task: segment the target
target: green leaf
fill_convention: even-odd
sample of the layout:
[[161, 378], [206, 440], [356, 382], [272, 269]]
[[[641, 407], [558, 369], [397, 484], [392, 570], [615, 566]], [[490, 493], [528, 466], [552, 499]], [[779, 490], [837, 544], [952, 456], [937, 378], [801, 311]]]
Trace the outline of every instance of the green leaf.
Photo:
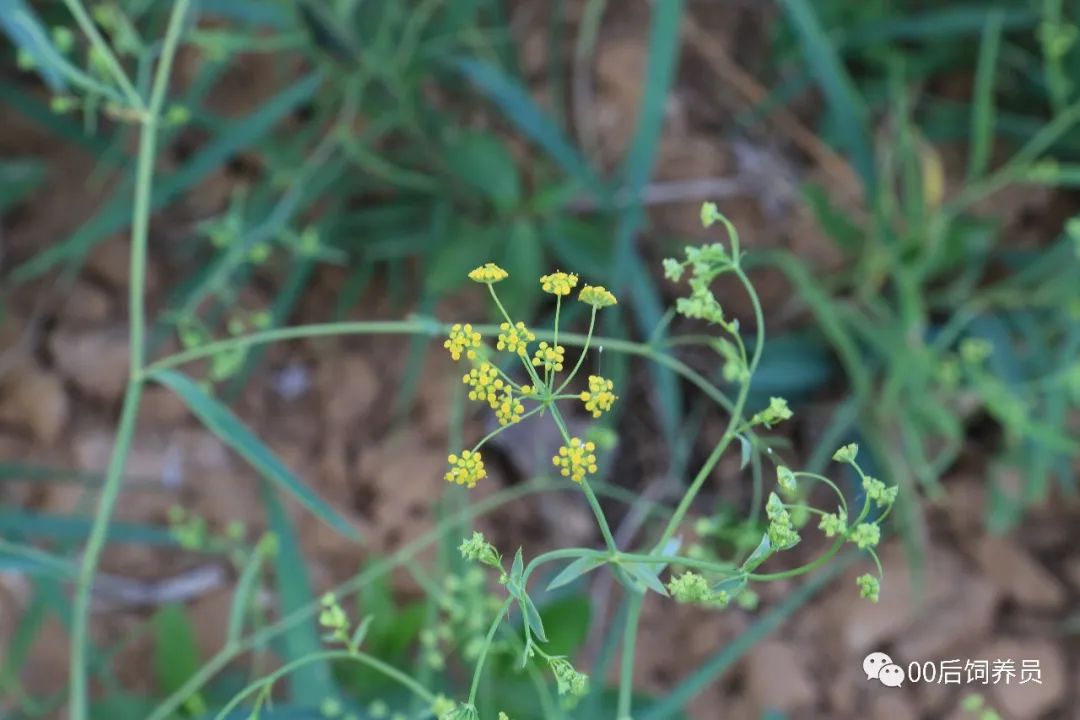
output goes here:
[[[163, 607], [156, 612], [152, 620], [155, 643], [154, 661], [155, 673], [159, 690], [165, 695], [170, 695], [180, 689], [201, 668], [195, 629], [183, 606], [176, 604], [171, 604]], [[196, 716], [206, 711], [205, 703], [198, 693], [185, 700], [185, 707]]]
[[859, 252], [863, 245], [866, 234], [850, 215], [835, 204], [824, 186], [814, 183], [805, 183], [802, 188], [803, 196], [821, 227], [847, 257]]
[[510, 230], [508, 241], [503, 243], [501, 253], [494, 261], [509, 272], [509, 277], [497, 286], [500, 298], [511, 317], [517, 320], [528, 321], [533, 316], [541, 294], [539, 277], [546, 272], [542, 265], [544, 257], [543, 247], [536, 228], [526, 220], [522, 219], [514, 222]]
[[642, 586], [638, 590], [648, 588], [665, 597], [670, 595], [667, 590], [659, 579], [658, 574], [664, 566], [656, 567], [657, 566], [647, 567], [639, 563], [621, 563], [620, 567], [626, 570], [628, 574]]
[[8, 160], [0, 162], [0, 214], [22, 200], [31, 192], [40, 185], [45, 176], [45, 168], [41, 162], [34, 160]]
[[[313, 594], [305, 560], [302, 554], [298, 537], [276, 490], [269, 482], [262, 481], [261, 488], [269, 526], [277, 539], [277, 553], [275, 557], [275, 571], [281, 616], [288, 616], [310, 606], [313, 601]], [[289, 698], [294, 702], [316, 709], [325, 699], [337, 696], [328, 662], [321, 661], [304, 665], [288, 676]], [[319, 653], [322, 648], [314, 616], [309, 615], [302, 621], [290, 626], [283, 636], [285, 656], [291, 660]]]
[[[57, 541], [64, 541], [82, 543], [89, 537], [92, 520], [86, 517], [57, 515], [8, 509], [0, 511], [0, 537], [48, 538]], [[141, 544], [159, 547], [174, 547], [178, 544], [169, 531], [159, 527], [125, 522], [116, 522], [109, 525], [108, 543], [113, 544]]]
[[833, 44], [821, 25], [813, 3], [808, 0], [780, 0], [780, 4], [785, 8], [800, 42], [806, 63], [820, 86], [826, 98], [829, 112], [836, 126], [840, 131], [847, 152], [867, 191], [872, 192], [876, 185], [874, 156], [867, 126], [867, 110], [850, 77], [842, 64]]
[[506, 144], [493, 133], [466, 132], [452, 142], [445, 150], [445, 161], [455, 183], [459, 183], [478, 191], [502, 210], [509, 210], [519, 202], [521, 197], [521, 183], [516, 163]]
[[247, 560], [235, 587], [230, 609], [227, 633], [227, 639], [230, 644], [238, 641], [242, 634], [246, 615], [252, 607], [252, 601], [258, 586], [258, 582], [263, 563], [264, 553], [257, 547]]
[[591, 555], [578, 558], [570, 563], [557, 575], [552, 580], [548, 585], [546, 589], [549, 591], [566, 585], [587, 573], [607, 563], [606, 558], [599, 556]]
[[482, 93], [495, 103], [520, 130], [540, 146], [572, 177], [578, 180], [582, 186], [603, 196], [608, 192], [604, 183], [593, 171], [589, 164], [550, 118], [536, 106], [528, 90], [497, 68], [476, 60], [461, 57], [451, 59], [450, 64]]
[[752, 457], [753, 449], [752, 443], [742, 434], [735, 435], [740, 442], [740, 470], [745, 469], [750, 462]]
[[322, 50], [335, 60], [348, 63], [357, 63], [360, 54], [345, 29], [348, 25], [343, 18], [338, 17], [324, 0], [298, 0], [296, 7], [301, 26], [307, 31], [315, 46]]
[[544, 626], [548, 629], [548, 640], [544, 651], [551, 655], [573, 656], [582, 646], [587, 636], [590, 624], [592, 604], [588, 597], [583, 595], [573, 595], [545, 604], [541, 612]]
[[995, 122], [994, 85], [998, 55], [1002, 38], [1003, 12], [995, 9], [986, 18], [980, 43], [971, 114], [971, 135], [967, 179], [969, 183], [976, 181], [984, 175], [989, 164]]
[[744, 571], [751, 572], [760, 565], [773, 554], [773, 549], [767, 533], [763, 533], [762, 539], [756, 548], [741, 566]]
[[515, 582], [524, 592], [524, 588], [522, 584], [523, 574], [523, 562], [522, 549], [519, 547], [515, 555], [512, 565], [510, 576], [511, 581]]
[[[460, 287], [468, 281], [467, 276], [468, 272], [490, 260], [501, 232], [497, 226], [482, 226], [461, 217], [451, 217], [446, 220], [450, 226], [446, 228], [445, 239], [425, 261], [426, 279], [426, 291], [436, 296]], [[449, 213], [452, 209], [447, 202], [444, 206]]]
[[326, 523], [350, 539], [360, 541], [360, 536], [353, 526], [289, 470], [255, 435], [242, 421], [187, 376], [170, 369], [154, 374], [153, 379], [169, 388], [182, 398], [195, 415], [216, 435], [257, 470]]
[[732, 597], [747, 586], [747, 576], [743, 573], [720, 581], [711, 586], [711, 591], [715, 593], [726, 592]]
[[0, 0], [0, 27], [15, 47], [19, 48], [33, 59], [35, 65], [34, 70], [53, 91], [61, 91], [66, 89], [66, 84], [59, 66], [68, 64], [50, 42], [47, 30], [33, 9], [23, 0]]
[[528, 624], [533, 634], [542, 642], [546, 643], [548, 640], [541, 617], [531, 598], [526, 592], [522, 592], [520, 596], [519, 601]]

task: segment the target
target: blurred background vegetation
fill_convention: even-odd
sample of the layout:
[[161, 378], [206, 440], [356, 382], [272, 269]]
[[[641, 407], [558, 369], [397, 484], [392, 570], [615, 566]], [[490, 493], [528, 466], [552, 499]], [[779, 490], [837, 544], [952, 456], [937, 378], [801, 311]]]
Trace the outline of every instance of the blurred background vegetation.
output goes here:
[[[203, 1], [185, 28], [163, 128], [153, 196], [150, 352], [157, 355], [239, 333], [308, 322], [399, 317], [458, 319], [482, 309], [464, 285], [467, 271], [489, 259], [511, 271], [502, 296], [513, 315], [548, 322], [552, 311], [534, 278], [559, 266], [617, 292], [620, 307], [603, 318], [601, 335], [656, 344], [689, 328], [666, 312], [674, 293], [659, 273], [659, 259], [705, 237], [694, 223], [699, 202], [713, 199], [739, 226], [765, 302], [770, 335], [751, 405], [784, 395], [803, 422], [773, 442], [817, 472], [841, 443], [856, 441], [867, 451], [867, 471], [904, 487], [894, 526], [915, 586], [925, 581], [939, 534], [934, 513], [956, 502], [976, 508], [978, 533], [1013, 536], [1054, 501], [1075, 509], [1079, 447], [1075, 412], [1080, 403], [1080, 220], [1073, 188], [1080, 180], [1080, 54], [1074, 5], [1057, 0], [980, 3], [819, 0], [734, 1], [478, 0]], [[0, 406], [0, 535], [74, 559], [87, 533], [103, 465], [54, 450], [79, 446], [77, 428], [114, 423], [119, 398], [107, 390], [126, 259], [123, 235], [130, 223], [135, 129], [114, 107], [102, 58], [91, 50], [64, 2], [1, 1], [0, 249], [4, 403]], [[715, 410], [669, 368], [636, 364], [611, 352], [602, 359], [625, 399], [610, 426], [623, 441], [611, 451], [612, 485], [663, 502], [652, 475], [679, 484], [707, 444]], [[122, 637], [98, 637], [93, 671], [102, 698], [96, 718], [142, 717], [202, 666], [190, 612], [171, 602], [143, 601]], [[366, 337], [358, 345], [308, 346], [303, 364], [263, 348], [216, 357], [202, 375], [205, 388], [263, 429], [288, 399], [346, 378], [314, 369], [336, 354], [365, 353], [382, 339]], [[42, 717], [65, 705], [62, 688], [19, 688], [49, 620], [69, 621], [66, 579], [10, 548], [0, 553], [0, 568], [29, 582], [15, 594], [0, 685], [9, 717]], [[385, 388], [366, 416], [339, 412], [338, 431], [385, 443], [449, 392], [432, 378], [431, 335], [420, 332], [369, 363]], [[363, 584], [360, 607], [379, 618], [374, 653], [454, 682], [454, 672], [422, 659], [439, 608], [432, 593], [403, 604], [400, 589], [382, 579]], [[157, 505], [113, 527], [109, 541], [228, 557], [258, 540], [244, 528], [189, 516], [167, 519]], [[141, 87], [149, 82], [172, 3], [119, 0], [92, 4], [91, 17]], [[653, 717], [672, 717], [755, 646], [777, 621], [812, 599], [808, 593], [748, 626], [741, 649], [714, 656], [705, 675], [656, 681]], [[722, 542], [754, 543], [764, 469], [755, 447], [751, 485], [720, 479], [712, 499]], [[274, 560], [282, 610], [302, 606], [327, 579], [296, 551]], [[299, 708], [342, 687], [363, 706], [390, 691], [344, 670], [293, 684], [289, 697]], [[586, 595], [579, 588], [544, 607], [569, 654], [591, 644]], [[320, 541], [267, 496], [241, 522], [271, 528], [285, 546], [299, 533], [314, 556]], [[163, 475], [130, 479], [123, 496], [165, 493], [160, 506], [188, 499], [199, 478], [172, 483]], [[131, 682], [113, 660], [148, 636], [158, 650], [157, 671]], [[702, 374], [722, 384], [722, 360], [704, 340], [669, 350]], [[494, 688], [514, 718], [533, 716], [509, 661]], [[193, 718], [220, 704], [238, 680], [227, 674], [177, 712]], [[315, 642], [307, 629], [261, 651], [288, 657]], [[957, 499], [948, 482], [973, 476], [975, 492]], [[333, 496], [325, 465], [304, 481]], [[449, 413], [452, 439], [468, 419], [456, 403]], [[750, 312], [732, 297], [730, 310], [752, 332]], [[432, 576], [458, 570], [444, 551]], [[46, 499], [58, 487], [78, 489], [57, 505]], [[508, 456], [507, 478], [532, 476]], [[368, 525], [396, 523], [353, 507]], [[368, 563], [395, 548], [368, 548]], [[603, 669], [608, 642], [592, 654]], [[445, 513], [465, 506], [452, 492]], [[590, 704], [580, 717], [607, 716]]]

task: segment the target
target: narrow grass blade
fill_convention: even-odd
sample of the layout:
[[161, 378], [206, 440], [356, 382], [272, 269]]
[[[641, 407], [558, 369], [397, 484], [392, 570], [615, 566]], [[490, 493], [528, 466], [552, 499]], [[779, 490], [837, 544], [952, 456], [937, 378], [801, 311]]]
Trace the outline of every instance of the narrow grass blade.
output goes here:
[[0, 102], [3, 106], [17, 111], [33, 123], [35, 128], [55, 135], [67, 142], [75, 144], [96, 156], [104, 154], [109, 146], [107, 138], [87, 134], [82, 125], [71, 116], [54, 113], [47, 104], [31, 94], [23, 91], [16, 85], [8, 82], [0, 81]]
[[[644, 213], [640, 200], [644, 188], [653, 172], [662, 131], [666, 102], [675, 74], [679, 48], [679, 30], [684, 8], [683, 0], [670, 0], [653, 4], [650, 25], [650, 33], [645, 86], [638, 112], [635, 134], [622, 169], [622, 190], [631, 201], [620, 216], [615, 233], [614, 256], [615, 275], [621, 288], [633, 288], [632, 305], [637, 326], [644, 336], [649, 336], [658, 325], [663, 314], [663, 305], [649, 272], [634, 249], [634, 240], [644, 223]], [[673, 371], [651, 363], [648, 369], [657, 390], [653, 395], [659, 405], [663, 430], [669, 445], [673, 444], [681, 414], [682, 396]]]
[[[92, 522], [91, 518], [76, 516], [67, 516], [21, 511], [9, 509], [0, 511], [0, 537], [40, 538], [64, 542], [83, 543], [89, 535]], [[139, 544], [160, 547], [169, 547], [177, 545], [176, 541], [168, 531], [158, 527], [124, 522], [114, 522], [109, 525], [108, 543], [113, 544]]]
[[255, 435], [249, 428], [226, 407], [206, 392], [188, 376], [172, 371], [163, 371], [154, 375], [153, 379], [168, 387], [181, 397], [196, 416], [213, 432], [257, 470], [294, 498], [330, 526], [347, 537], [359, 541], [359, 533], [324, 500], [292, 473]]
[[854, 167], [862, 179], [867, 193], [872, 195], [877, 182], [872, 146], [867, 125], [867, 110], [850, 77], [842, 64], [834, 46], [822, 27], [812, 3], [808, 0], [780, 0], [780, 4], [785, 8], [800, 42], [806, 63], [811, 69], [826, 98], [830, 112], [840, 133], [847, 153]]
[[989, 164], [995, 121], [994, 84], [997, 61], [1002, 35], [1003, 13], [999, 10], [991, 13], [987, 16], [980, 43], [971, 116], [971, 136], [967, 174], [968, 182], [976, 181], [984, 175]]
[[[299, 540], [275, 487], [264, 481], [261, 487], [269, 525], [277, 540], [277, 554], [274, 562], [281, 616], [286, 617], [311, 605], [313, 594], [305, 560], [301, 552]], [[287, 677], [290, 701], [312, 708], [318, 708], [324, 700], [337, 696], [328, 662], [316, 662], [303, 665]], [[323, 651], [314, 617], [292, 626], [283, 636], [287, 659], [297, 659]]]
[[34, 70], [52, 91], [62, 91], [66, 89], [61, 72], [55, 64], [58, 53], [48, 40], [48, 34], [38, 16], [24, 0], [0, 0], [0, 26], [13, 45], [33, 60]]
[[236, 643], [242, 635], [246, 616], [251, 607], [263, 566], [264, 554], [260, 546], [255, 548], [247, 560], [240, 575], [235, 587], [231, 604], [227, 629], [227, 643]]
[[466, 58], [451, 59], [451, 66], [460, 73], [484, 95], [497, 105], [518, 128], [551, 156], [553, 160], [571, 176], [577, 179], [585, 188], [597, 193], [602, 197], [606, 195], [606, 187], [579, 152], [551, 119], [536, 106], [527, 90], [499, 69], [482, 62]]

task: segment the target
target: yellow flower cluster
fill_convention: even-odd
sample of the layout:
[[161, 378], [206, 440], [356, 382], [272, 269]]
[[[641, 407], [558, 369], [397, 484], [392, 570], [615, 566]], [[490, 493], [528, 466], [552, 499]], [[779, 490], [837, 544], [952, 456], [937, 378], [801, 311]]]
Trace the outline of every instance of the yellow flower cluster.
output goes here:
[[543, 291], [554, 295], [563, 296], [569, 295], [578, 282], [578, 275], [571, 273], [566, 273], [559, 271], [554, 273], [542, 276], [540, 280]]
[[559, 454], [552, 458], [553, 465], [560, 468], [561, 475], [567, 477], [578, 483], [582, 482], [586, 475], [595, 473], [597, 469], [595, 451], [595, 444], [591, 442], [584, 442], [579, 438], [575, 437], [570, 440], [569, 444], [560, 447]]
[[476, 485], [479, 480], [484, 479], [487, 475], [482, 458], [479, 452], [464, 450], [461, 455], [451, 454], [447, 457], [451, 468], [445, 473], [444, 478], [449, 482], [453, 482], [471, 489]]
[[537, 367], [541, 366], [547, 371], [561, 372], [563, 368], [565, 353], [564, 347], [558, 345], [552, 346], [545, 342], [541, 342], [532, 360], [532, 364]]
[[503, 426], [518, 422], [524, 413], [524, 406], [520, 399], [512, 394], [509, 387], [493, 406], [499, 424]]
[[471, 324], [454, 324], [448, 337], [443, 345], [450, 353], [453, 360], [459, 361], [463, 352], [469, 360], [477, 358], [476, 350], [481, 346], [481, 336], [479, 332], [475, 332]]
[[488, 262], [468, 273], [468, 277], [475, 282], [486, 284], [490, 284], [502, 281], [508, 277], [508, 272], [494, 263]]
[[590, 375], [588, 379], [588, 391], [582, 391], [579, 397], [585, 405], [586, 410], [592, 414], [594, 418], [599, 418], [603, 412], [610, 410], [614, 402], [618, 398], [613, 392], [614, 382], [600, 376]]
[[519, 321], [513, 327], [507, 322], [501, 323], [497, 341], [497, 349], [525, 356], [527, 355], [527, 344], [535, 340], [535, 335], [526, 327], [524, 323]]
[[497, 394], [504, 386], [503, 380], [498, 376], [498, 372], [495, 366], [488, 362], [484, 362], [478, 367], [471, 369], [469, 373], [463, 376], [463, 383], [472, 387], [468, 394], [469, 399], [475, 401], [486, 401], [494, 409], [498, 401]]
[[602, 286], [597, 286], [585, 285], [579, 293], [579, 301], [598, 309], [611, 306], [617, 304], [617, 299], [612, 293]]

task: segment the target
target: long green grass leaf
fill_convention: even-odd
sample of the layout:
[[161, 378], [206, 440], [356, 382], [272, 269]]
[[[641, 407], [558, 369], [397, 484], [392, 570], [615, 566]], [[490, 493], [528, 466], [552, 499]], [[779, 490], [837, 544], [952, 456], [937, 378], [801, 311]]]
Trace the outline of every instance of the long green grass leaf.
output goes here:
[[230, 410], [206, 392], [188, 376], [172, 371], [163, 371], [154, 375], [153, 379], [169, 388], [182, 398], [191, 410], [206, 426], [257, 470], [326, 523], [347, 537], [359, 541], [360, 537], [356, 529], [324, 500], [290, 471], [272, 451]]
[[[614, 253], [615, 276], [621, 283], [620, 288], [632, 288], [632, 305], [639, 330], [646, 337], [657, 327], [663, 314], [663, 306], [650, 274], [635, 251], [634, 240], [646, 220], [640, 199], [655, 167], [668, 95], [675, 76], [679, 47], [679, 30], [684, 8], [683, 0], [669, 0], [653, 4], [644, 92], [638, 110], [636, 130], [621, 172], [622, 190], [630, 199], [616, 226]], [[656, 387], [655, 397], [660, 407], [663, 430], [669, 444], [673, 443], [681, 411], [681, 393], [672, 371], [651, 363], [649, 369]]]
[[785, 8], [800, 42], [805, 60], [825, 95], [832, 118], [841, 135], [841, 139], [853, 165], [863, 181], [866, 190], [871, 196], [877, 183], [872, 145], [867, 124], [867, 110], [853, 82], [842, 64], [834, 46], [822, 27], [813, 5], [809, 0], [780, 0], [780, 4]]
[[584, 188], [606, 196], [606, 186], [555, 123], [536, 106], [527, 90], [499, 69], [482, 62], [466, 58], [456, 58], [451, 61], [451, 66], [465, 77], [480, 92], [497, 105], [518, 128], [544, 150], [565, 172], [579, 181]]
[[[298, 538], [275, 487], [264, 481], [261, 486], [270, 529], [277, 538], [277, 553], [275, 559], [277, 586], [282, 616], [288, 616], [310, 605], [313, 598], [311, 583]], [[290, 700], [311, 708], [318, 708], [324, 700], [336, 697], [336, 692], [328, 662], [315, 662], [301, 666], [287, 678]], [[323, 651], [314, 617], [292, 626], [283, 636], [287, 658], [296, 659]]]
[[995, 74], [1002, 35], [1003, 15], [1002, 11], [994, 11], [987, 16], [980, 44], [971, 117], [971, 136], [967, 177], [969, 182], [977, 180], [983, 176], [989, 164], [995, 121], [994, 86]]

